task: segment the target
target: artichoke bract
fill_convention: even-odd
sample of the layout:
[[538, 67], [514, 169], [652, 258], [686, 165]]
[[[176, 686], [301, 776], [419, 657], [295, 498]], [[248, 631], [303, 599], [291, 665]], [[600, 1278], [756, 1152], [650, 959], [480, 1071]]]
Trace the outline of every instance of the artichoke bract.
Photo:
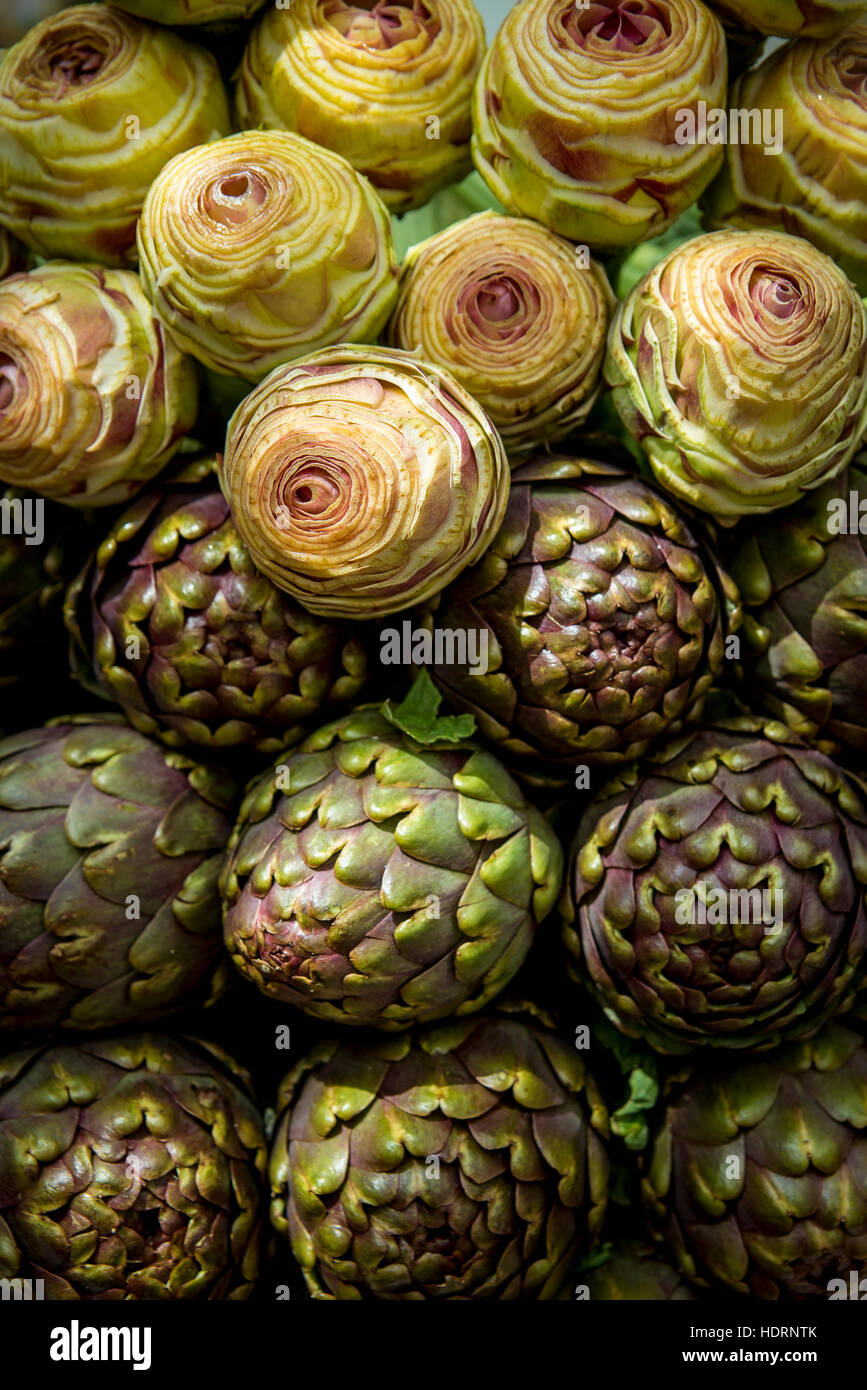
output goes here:
[[266, 0], [114, 0], [119, 7], [132, 14], [166, 25], [219, 25], [249, 19], [261, 8]]
[[867, 556], [862, 518], [867, 509], [867, 453], [860, 452], [846, 472], [776, 518], [774, 526], [746, 522], [739, 532], [731, 566], [744, 600], [744, 633], [751, 656], [749, 673], [767, 707], [807, 739], [826, 738], [867, 752]]
[[481, 733], [526, 767], [541, 759], [560, 762], [568, 774], [577, 763], [620, 763], [639, 756], [655, 740], [699, 715], [703, 696], [724, 664], [726, 635], [738, 625], [738, 599], [731, 581], [667, 498], [631, 473], [629, 457], [608, 461], [603, 440], [586, 437], [584, 454], [577, 439], [574, 454], [543, 453], [513, 470], [508, 508], [501, 528], [481, 560], [442, 595], [425, 623], [436, 630], [477, 633], [474, 650], [486, 649], [485, 663], [453, 661], [433, 665], [432, 674], [453, 707], [473, 713]]
[[555, 833], [502, 766], [472, 741], [419, 743], [387, 719], [378, 707], [363, 708], [313, 733], [283, 764], [278, 764], [250, 787], [233, 834], [222, 878], [225, 943], [238, 970], [270, 998], [295, 1005], [322, 1020], [391, 1029], [479, 1010], [506, 985], [523, 962], [537, 927], [555, 904], [562, 875], [562, 853]]
[[822, 37], [834, 34], [859, 17], [864, 12], [864, 0], [713, 0], [713, 7], [725, 20], [749, 26], [765, 34], [787, 37], [799, 36]]
[[638, 767], [629, 768], [589, 807], [578, 828], [562, 900], [564, 936], [577, 976], [588, 975], [610, 1019], [628, 1036], [642, 1037], [661, 1052], [684, 1053], [699, 1046], [760, 1049], [815, 1033], [834, 1012], [849, 1008], [861, 983], [867, 946], [867, 798], [863, 788], [821, 752], [810, 749], [783, 724], [744, 717], [684, 734]]
[[814, 1039], [673, 1088], [642, 1187], [652, 1220], [666, 1238], [685, 1274], [696, 1283], [759, 1299], [860, 1298], [860, 1289], [852, 1290], [867, 1269], [867, 1049], [861, 1036], [832, 1023]]
[[261, 1119], [248, 1094], [248, 1078], [214, 1045], [149, 1032], [20, 1051], [0, 1058], [0, 1277], [42, 1279], [48, 1300], [240, 1300], [251, 1296], [258, 1270], [267, 1153]]
[[685, 1281], [677, 1269], [659, 1256], [653, 1248], [639, 1241], [628, 1241], [615, 1248], [605, 1263], [578, 1277], [586, 1279], [590, 1299], [607, 1301], [695, 1301], [698, 1296]]
[[214, 371], [256, 382], [279, 364], [336, 343], [373, 340], [387, 321], [397, 294], [397, 273], [388, 214], [374, 190], [344, 159], [300, 137], [284, 132], [249, 131], [187, 151], [171, 160], [149, 189], [137, 232], [142, 281], [157, 315], [180, 346]]
[[760, 143], [728, 143], [723, 170], [705, 195], [706, 222], [710, 226], [777, 227], [805, 238], [830, 255], [864, 295], [867, 291], [867, 25], [867, 13], [863, 20], [824, 42], [804, 40], [785, 45], [738, 79], [730, 96], [731, 107], [756, 112], [771, 110], [783, 112], [780, 155], [769, 159]]
[[359, 1047], [325, 1042], [284, 1079], [278, 1101], [279, 1114], [270, 1160], [272, 1223], [289, 1240], [311, 1294], [315, 1299], [553, 1299], [564, 1281], [572, 1254], [590, 1249], [604, 1218], [608, 1188], [607, 1116], [601, 1097], [577, 1052], [547, 1030], [512, 1017], [481, 1017]]
[[214, 57], [161, 26], [150, 26], [110, 5], [81, 4], [46, 19], [0, 57], [0, 221], [41, 256], [91, 260], [112, 266], [135, 265], [135, 227], [148, 187], [165, 163], [181, 150], [227, 134], [231, 128], [227, 99]]
[[198, 390], [196, 367], [165, 337], [134, 272], [52, 261], [41, 268], [0, 280], [0, 480], [31, 489], [72, 506], [109, 506], [126, 500], [169, 461], [197, 416]]
[[471, 0], [410, 0], [398, 5], [381, 0], [358, 6], [339, 0], [293, 0], [291, 5], [269, 7], [253, 31], [238, 72], [236, 102], [240, 119], [245, 126], [289, 129], [339, 153], [372, 182], [391, 211], [402, 212], [425, 203], [440, 187], [463, 177], [472, 168], [470, 96], [486, 43], [482, 19]]
[[0, 740], [0, 1032], [31, 1034], [49, 1029], [96, 1030], [150, 1021], [204, 998], [221, 984], [219, 872], [230, 831], [234, 785], [225, 772], [169, 751], [130, 728], [119, 716], [78, 716]]
[[604, 373], [623, 423], [641, 445], [659, 482], [670, 492], [730, 525], [742, 516], [765, 513], [797, 502], [804, 492], [837, 475], [853, 457], [867, 427], [867, 310], [851, 284], [830, 258], [803, 239], [774, 231], [720, 231], [688, 240], [665, 258], [619, 303], [611, 327]]
[[84, 660], [80, 678], [115, 699], [134, 726], [172, 746], [202, 745], [216, 752], [243, 745], [265, 754], [301, 739], [304, 725], [325, 708], [347, 703], [361, 691], [367, 675], [367, 651], [358, 639], [299, 608], [256, 569], [237, 530], [216, 479], [217, 458], [210, 455], [185, 464], [179, 473], [144, 494], [119, 518], [68, 592], [67, 623]]
[[448, 374], [404, 352], [373, 347], [338, 347], [275, 370], [240, 405], [230, 421], [220, 478], [239, 531], [259, 569], [314, 614], [371, 619], [433, 596], [482, 553], [497, 531], [507, 505], [509, 465], [498, 433], [478, 403]]
[[708, 143], [677, 139], [677, 113], [698, 114], [701, 102], [714, 109], [725, 105], [727, 72], [725, 36], [719, 20], [698, 0], [615, 0], [599, 4], [564, 4], [564, 0], [522, 0], [510, 10], [487, 53], [474, 89], [472, 156], [487, 185], [508, 211], [532, 217], [564, 237], [602, 247], [630, 246], [662, 233], [703, 191], [722, 163], [722, 150]]
[[413, 248], [403, 263], [398, 301], [388, 331], [394, 347], [415, 351], [450, 372], [484, 406], [510, 452], [557, 439], [585, 421], [601, 390], [601, 369], [613, 296], [603, 269], [596, 262], [579, 260], [572, 245], [531, 221], [486, 212], [464, 219]]

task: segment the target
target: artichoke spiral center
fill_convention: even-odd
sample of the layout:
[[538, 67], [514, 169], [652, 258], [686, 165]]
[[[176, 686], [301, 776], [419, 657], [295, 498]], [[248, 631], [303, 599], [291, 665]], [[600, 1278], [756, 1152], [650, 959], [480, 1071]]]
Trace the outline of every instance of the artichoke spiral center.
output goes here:
[[341, 490], [324, 463], [318, 464], [314, 462], [307, 464], [303, 472], [292, 479], [284, 494], [283, 505], [293, 519], [299, 519], [319, 517], [331, 507], [339, 498]]
[[867, 53], [849, 56], [847, 61], [843, 62], [838, 70], [842, 84], [867, 106]]
[[801, 292], [796, 282], [783, 272], [765, 268], [761, 268], [753, 272], [750, 281], [749, 291], [752, 302], [776, 318], [785, 320], [791, 318], [802, 302]]
[[21, 372], [16, 363], [8, 356], [0, 353], [0, 411], [4, 411], [12, 405], [21, 380]]
[[86, 86], [97, 78], [105, 64], [106, 56], [92, 41], [86, 38], [68, 40], [50, 48], [35, 66], [44, 68], [57, 88], [58, 97], [63, 96], [70, 88]]
[[564, 17], [567, 30], [580, 47], [586, 47], [591, 40], [595, 44], [602, 43], [619, 52], [631, 52], [641, 48], [651, 40], [670, 36], [671, 30], [670, 21], [664, 6], [657, 5], [650, 0], [622, 0], [618, 3], [586, 3], [576, 0]]
[[387, 49], [415, 38], [426, 30], [432, 39], [439, 31], [439, 24], [420, 0], [411, 5], [385, 4], [378, 0], [370, 6], [344, 4], [342, 0], [329, 0], [323, 11], [326, 19], [346, 41], [357, 47], [372, 49]]
[[268, 186], [259, 174], [249, 169], [241, 169], [228, 173], [223, 173], [209, 185], [205, 192], [205, 207], [210, 218], [226, 227], [238, 226], [248, 222], [257, 216], [268, 196]]

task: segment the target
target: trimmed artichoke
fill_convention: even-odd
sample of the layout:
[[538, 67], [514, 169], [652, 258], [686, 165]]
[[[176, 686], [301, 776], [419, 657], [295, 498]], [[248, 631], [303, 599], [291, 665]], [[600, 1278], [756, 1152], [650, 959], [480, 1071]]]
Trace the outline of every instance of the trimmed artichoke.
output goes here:
[[39, 255], [94, 261], [113, 266], [135, 265], [135, 226], [148, 188], [164, 164], [181, 150], [227, 134], [231, 127], [227, 101], [215, 60], [208, 52], [160, 26], [150, 26], [110, 5], [80, 4], [46, 19], [0, 57], [0, 220]]
[[703, 101], [710, 109], [725, 105], [727, 73], [726, 45], [722, 25], [699, 0], [610, 0], [606, 3], [563, 4], [563, 0], [522, 0], [511, 9], [487, 53], [476, 84], [473, 114], [473, 158], [491, 191], [510, 212], [533, 217], [560, 235], [598, 247], [630, 246], [660, 234], [702, 193], [722, 163], [722, 149], [711, 144], [679, 139], [678, 112], [696, 116]]
[[0, 1278], [41, 1278], [48, 1300], [238, 1300], [250, 1297], [257, 1276], [267, 1153], [261, 1120], [247, 1093], [249, 1080], [216, 1046], [187, 1039], [180, 1041], [158, 1034], [142, 1033], [16, 1052], [0, 1059]]
[[387, 720], [378, 707], [365, 707], [321, 729], [249, 788], [231, 841], [222, 878], [225, 943], [238, 970], [268, 996], [330, 1022], [398, 1029], [420, 1022], [478, 1011], [510, 981], [528, 952], [535, 929], [555, 904], [562, 876], [562, 852], [552, 829], [497, 760], [470, 741], [419, 743]]
[[589, 807], [577, 831], [562, 901], [565, 943], [580, 971], [587, 973], [610, 1019], [626, 1035], [643, 1038], [661, 1052], [684, 1053], [699, 1046], [760, 1049], [815, 1033], [830, 1015], [850, 1007], [862, 979], [867, 942], [867, 794], [823, 753], [808, 748], [785, 725], [744, 717], [683, 735], [638, 767], [629, 768]]
[[364, 6], [337, 0], [293, 0], [291, 6], [269, 7], [253, 31], [239, 69], [236, 102], [241, 122], [246, 126], [291, 130], [339, 153], [370, 180], [390, 209], [399, 213], [427, 202], [440, 187], [463, 177], [472, 168], [470, 99], [486, 42], [482, 19], [471, 0], [405, 0], [405, 4], [374, 0]]
[[852, 1274], [860, 1278], [867, 1269], [867, 1053], [863, 1038], [832, 1023], [813, 1040], [674, 1087], [642, 1187], [654, 1222], [665, 1235], [684, 1273], [696, 1282], [760, 1299], [850, 1298]]
[[479, 562], [442, 595], [426, 622], [430, 629], [477, 633], [476, 650], [487, 644], [486, 670], [453, 660], [433, 665], [433, 675], [453, 706], [473, 713], [481, 733], [526, 766], [540, 758], [561, 763], [568, 774], [577, 762], [620, 763], [640, 756], [653, 741], [700, 715], [703, 696], [724, 665], [726, 633], [738, 624], [737, 593], [729, 580], [666, 497], [616, 463], [605, 461], [605, 449], [590, 435], [587, 454], [540, 455], [513, 471], [508, 508], [500, 530]]
[[431, 597], [481, 555], [496, 533], [507, 504], [509, 466], [499, 435], [477, 402], [451, 376], [405, 353], [378, 347], [337, 347], [276, 370], [240, 404], [229, 424], [220, 481], [242, 538], [260, 570], [314, 614], [371, 619]]
[[0, 281], [0, 480], [29, 488], [72, 506], [109, 506], [126, 500], [169, 461], [196, 417], [198, 389], [195, 365], [166, 339], [133, 272], [57, 262]]
[[303, 726], [324, 709], [349, 702], [363, 689], [367, 674], [367, 652], [359, 640], [299, 608], [257, 572], [231, 518], [216, 478], [218, 460], [211, 455], [186, 464], [176, 476], [137, 498], [133, 506], [116, 521], [93, 558], [69, 590], [66, 622], [86, 663], [78, 678], [116, 700], [134, 727], [175, 747], [195, 743], [216, 752], [243, 745], [267, 755], [302, 738]]
[[137, 232], [142, 281], [157, 314], [179, 346], [213, 370], [256, 382], [278, 365], [335, 343], [374, 340], [387, 321], [397, 294], [397, 269], [387, 211], [370, 186], [340, 157], [288, 132], [246, 132], [189, 150], [170, 161], [149, 190]]
[[861, 294], [867, 293], [867, 15], [863, 21], [820, 43], [806, 39], [783, 46], [739, 79], [731, 92], [731, 107], [754, 112], [783, 111], [780, 155], [769, 159], [760, 143], [728, 143], [724, 168], [704, 197], [708, 225], [743, 228], [776, 227], [803, 237], [834, 258], [841, 269], [856, 283]]
[[657, 480], [669, 491], [730, 525], [742, 516], [765, 513], [796, 502], [806, 491], [837, 475], [854, 456], [867, 426], [867, 308], [834, 262], [803, 239], [772, 231], [721, 231], [689, 240], [661, 261], [618, 305], [611, 327], [605, 371], [620, 418], [645, 451]]
[[606, 1301], [695, 1301], [698, 1296], [683, 1279], [677, 1269], [662, 1258], [650, 1247], [640, 1241], [628, 1241], [615, 1248], [605, 1263], [578, 1277], [587, 1283], [591, 1299]]
[[574, 1251], [590, 1248], [604, 1219], [608, 1187], [607, 1114], [597, 1089], [575, 1050], [551, 1033], [513, 1018], [495, 1016], [450, 1023], [414, 1036], [378, 1040], [363, 1047], [323, 1043], [284, 1079], [278, 1101], [279, 1114], [270, 1161], [272, 1223], [289, 1241], [314, 1299], [553, 1299], [558, 1294]]
[[867, 752], [867, 579], [863, 515], [867, 510], [867, 453], [861, 452], [846, 473], [807, 496], [799, 506], [780, 515], [772, 529], [765, 524], [746, 524], [738, 531], [732, 569], [743, 596], [745, 608], [744, 632], [752, 657], [749, 672], [768, 708], [809, 741], [822, 736]]
[[765, 34], [783, 37], [804, 36], [822, 38], [836, 33], [863, 14], [865, 6], [864, 0], [713, 0], [713, 6], [725, 20], [749, 26]]
[[218, 877], [231, 826], [232, 781], [218, 768], [198, 764], [143, 737], [117, 716], [79, 716], [0, 741], [0, 1032], [33, 1033], [55, 1028], [88, 1031], [153, 1020], [181, 1008], [192, 994], [207, 995], [220, 951]]
[[461, 221], [414, 247], [402, 266], [399, 299], [388, 331], [394, 347], [416, 351], [450, 372], [479, 401], [497, 427], [507, 449], [523, 449], [560, 438], [586, 419], [601, 390], [601, 368], [613, 296], [604, 271], [595, 261], [586, 265], [576, 256], [574, 247], [533, 222], [485, 212]]
[[115, 4], [129, 13], [165, 25], [218, 25], [250, 19], [262, 6], [265, 0], [114, 0]]

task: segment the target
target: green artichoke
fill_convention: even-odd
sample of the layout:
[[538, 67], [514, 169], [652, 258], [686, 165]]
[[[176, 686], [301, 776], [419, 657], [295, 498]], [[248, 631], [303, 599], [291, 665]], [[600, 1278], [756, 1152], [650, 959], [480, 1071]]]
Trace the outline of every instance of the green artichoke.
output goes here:
[[471, 741], [443, 742], [437, 722], [430, 738], [412, 738], [375, 707], [366, 707], [321, 729], [247, 791], [222, 875], [225, 943], [238, 970], [266, 995], [327, 1021], [392, 1029], [478, 1010], [509, 982], [524, 960], [536, 927], [555, 904], [562, 875], [562, 852], [553, 830], [499, 763]]
[[359, 5], [341, 0], [292, 0], [291, 5], [269, 6], [254, 29], [239, 68], [235, 102], [243, 126], [291, 130], [342, 155], [373, 184], [391, 211], [402, 212], [426, 203], [440, 187], [463, 177], [471, 168], [471, 94], [486, 42], [482, 19], [471, 0], [373, 0]]
[[0, 1057], [0, 1278], [41, 1278], [49, 1300], [236, 1300], [250, 1297], [257, 1274], [267, 1154], [261, 1119], [248, 1096], [246, 1077], [213, 1045], [143, 1033], [70, 1045], [44, 1046]]
[[312, 612], [331, 617], [375, 618], [431, 597], [481, 555], [496, 533], [507, 503], [509, 465], [498, 433], [480, 406], [450, 375], [404, 352], [373, 347], [339, 346], [275, 370], [240, 405], [229, 423], [220, 479], [239, 531], [260, 571]]
[[226, 773], [163, 749], [114, 716], [80, 716], [0, 740], [0, 1032], [30, 1034], [52, 1029], [91, 1031], [157, 1019], [222, 986], [217, 879], [231, 828], [229, 817], [234, 788]]
[[842, 476], [809, 494], [798, 506], [781, 514], [774, 527], [745, 523], [739, 530], [732, 565], [745, 605], [744, 633], [750, 653], [749, 680], [757, 687], [766, 706], [808, 740], [827, 738], [867, 752], [867, 709], [863, 698], [867, 683], [867, 557], [862, 518], [867, 509], [867, 453], [861, 452]]
[[867, 293], [867, 12], [861, 22], [824, 41], [800, 40], [778, 49], [737, 81], [730, 96], [731, 107], [752, 112], [773, 111], [785, 113], [780, 129], [782, 151], [770, 159], [761, 144], [729, 142], [723, 170], [704, 197], [708, 226], [780, 228], [805, 238], [834, 258], [841, 269], [855, 282], [861, 294]]
[[623, 423], [641, 445], [660, 484], [729, 526], [742, 516], [765, 513], [798, 501], [805, 492], [839, 473], [854, 456], [867, 426], [867, 309], [835, 262], [804, 240], [774, 231], [721, 231], [683, 243], [653, 269], [617, 307], [611, 329], [604, 372]]
[[812, 1034], [835, 1012], [850, 1007], [862, 980], [867, 944], [867, 792], [821, 752], [809, 749], [785, 726], [745, 716], [685, 734], [648, 759], [643, 768], [630, 767], [587, 809], [576, 834], [563, 898], [564, 938], [579, 978], [586, 972], [610, 1019], [626, 1035], [643, 1038], [660, 1051], [678, 1054], [700, 1046], [759, 1049]]
[[682, 1278], [678, 1270], [657, 1254], [653, 1248], [640, 1241], [626, 1241], [614, 1249], [605, 1263], [578, 1277], [587, 1284], [591, 1299], [609, 1301], [696, 1301], [697, 1295]]
[[165, 337], [133, 272], [54, 262], [0, 281], [0, 479], [78, 507], [105, 506], [125, 501], [170, 460], [196, 419], [198, 392], [195, 365]]
[[111, 5], [79, 4], [45, 19], [0, 57], [0, 222], [41, 256], [93, 261], [115, 266], [135, 265], [135, 228], [147, 189], [166, 162], [180, 151], [227, 134], [231, 128], [227, 99], [214, 57], [162, 26], [150, 26]]
[[137, 230], [142, 282], [156, 313], [178, 345], [212, 370], [256, 382], [278, 365], [336, 343], [375, 340], [388, 318], [397, 294], [397, 273], [388, 214], [374, 190], [344, 159], [299, 136], [277, 131], [249, 131], [183, 152], [168, 163], [149, 189]]
[[67, 622], [83, 659], [82, 682], [115, 699], [135, 728], [172, 746], [201, 745], [216, 752], [244, 745], [267, 755], [302, 738], [303, 726], [324, 709], [348, 702], [361, 691], [367, 676], [367, 651], [358, 639], [300, 609], [255, 568], [233, 522], [216, 479], [217, 458], [198, 457], [158, 488], [142, 494], [116, 522], [69, 591], [66, 608]]
[[597, 247], [626, 247], [660, 234], [702, 193], [722, 163], [722, 149], [687, 137], [686, 117], [696, 118], [701, 102], [714, 109], [725, 105], [727, 73], [726, 43], [721, 23], [699, 0], [610, 0], [606, 3], [563, 4], [563, 0], [522, 0], [510, 10], [487, 53], [476, 83], [473, 111], [473, 158], [487, 185], [508, 211], [534, 218], [561, 235]]
[[713, 7], [724, 20], [752, 27], [762, 33], [784, 37], [805, 36], [822, 38], [836, 33], [861, 15], [865, 7], [864, 0], [713, 0]]
[[453, 707], [473, 713], [481, 733], [526, 768], [541, 759], [559, 763], [568, 775], [577, 763], [619, 763], [638, 757], [655, 740], [700, 715], [703, 696], [724, 665], [726, 636], [739, 621], [736, 589], [687, 523], [665, 497], [628, 471], [630, 459], [607, 462], [605, 441], [589, 436], [569, 454], [541, 454], [513, 471], [508, 507], [501, 528], [481, 560], [440, 597], [425, 623], [430, 631], [474, 633], [477, 652], [486, 644], [487, 660], [472, 667], [442, 646], [442, 659], [431, 670]]
[[554, 441], [585, 421], [600, 392], [602, 360], [613, 296], [604, 271], [596, 262], [577, 258], [574, 247], [531, 221], [484, 212], [460, 221], [413, 248], [403, 264], [398, 301], [388, 330], [394, 347], [416, 351], [452, 374], [486, 409], [509, 451]]
[[867, 1269], [867, 1053], [862, 1037], [832, 1023], [814, 1039], [674, 1087], [642, 1186], [653, 1220], [665, 1235], [687, 1277], [702, 1284], [762, 1299], [850, 1298], [852, 1274], [859, 1278]]
[[596, 1087], [575, 1050], [544, 1029], [511, 1017], [480, 1017], [362, 1046], [322, 1044], [284, 1079], [278, 1101], [279, 1114], [270, 1161], [272, 1223], [289, 1241], [315, 1299], [550, 1299], [556, 1297], [575, 1249], [588, 1250], [604, 1219], [608, 1185], [607, 1114]]

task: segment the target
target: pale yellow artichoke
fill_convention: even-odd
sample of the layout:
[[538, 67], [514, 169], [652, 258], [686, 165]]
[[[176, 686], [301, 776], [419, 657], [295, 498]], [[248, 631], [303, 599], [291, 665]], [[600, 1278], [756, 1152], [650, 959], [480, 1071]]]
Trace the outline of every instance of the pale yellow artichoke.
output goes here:
[[73, 506], [102, 506], [123, 502], [166, 464], [195, 420], [197, 407], [196, 366], [166, 339], [133, 272], [72, 263], [53, 262], [29, 273], [12, 276], [0, 282], [0, 481], [33, 490]]
[[275, 370], [244, 400], [230, 421], [220, 481], [243, 539], [260, 570], [313, 613], [362, 619], [383, 616], [433, 596], [486, 549], [501, 523], [508, 496], [508, 462], [498, 434], [478, 403], [450, 376], [405, 353], [380, 348], [340, 346]]
[[532, 217], [563, 236], [598, 247], [628, 246], [659, 235], [699, 196], [718, 170], [723, 157], [721, 147], [693, 140], [679, 113], [698, 114], [700, 101], [715, 109], [725, 104], [727, 75], [726, 41], [721, 23], [699, 0], [613, 0], [609, 3], [565, 4], [560, 0], [521, 0], [509, 12], [486, 55], [476, 83], [473, 106], [473, 155], [477, 168], [496, 197], [511, 212]]
[[404, 5], [377, 0], [368, 8], [337, 0], [294, 0], [285, 8], [268, 7], [252, 34], [238, 74], [236, 104], [244, 125], [292, 130], [338, 152], [372, 181], [391, 210], [401, 212], [426, 202], [437, 189], [470, 171], [471, 93], [484, 50], [484, 27], [472, 0], [408, 0]]
[[250, 131], [176, 155], [154, 182], [146, 199], [138, 232], [141, 279], [157, 314], [178, 345], [214, 371], [256, 382], [280, 364], [337, 342], [374, 340], [385, 325], [396, 297], [398, 269], [393, 250], [389, 215], [374, 190], [344, 159], [299, 136], [284, 132]]
[[390, 341], [398, 348], [418, 351], [422, 356], [451, 372], [488, 412], [510, 453], [560, 438], [584, 421], [599, 393], [609, 315], [615, 301], [604, 271], [598, 264], [576, 253], [574, 246], [532, 221], [483, 212], [451, 226], [412, 249], [403, 264], [398, 302], [389, 327]]
[[826, 37], [838, 32], [857, 17], [865, 8], [864, 0], [713, 0], [713, 6], [726, 21], [749, 26], [764, 34], [791, 37], [795, 36]]
[[85, 4], [69, 8], [37, 25], [0, 59], [0, 221], [41, 256], [97, 261], [112, 266], [135, 265], [135, 225], [149, 185], [166, 162], [184, 148], [224, 135], [231, 129], [226, 96], [214, 57], [166, 28], [149, 25], [109, 5]]

